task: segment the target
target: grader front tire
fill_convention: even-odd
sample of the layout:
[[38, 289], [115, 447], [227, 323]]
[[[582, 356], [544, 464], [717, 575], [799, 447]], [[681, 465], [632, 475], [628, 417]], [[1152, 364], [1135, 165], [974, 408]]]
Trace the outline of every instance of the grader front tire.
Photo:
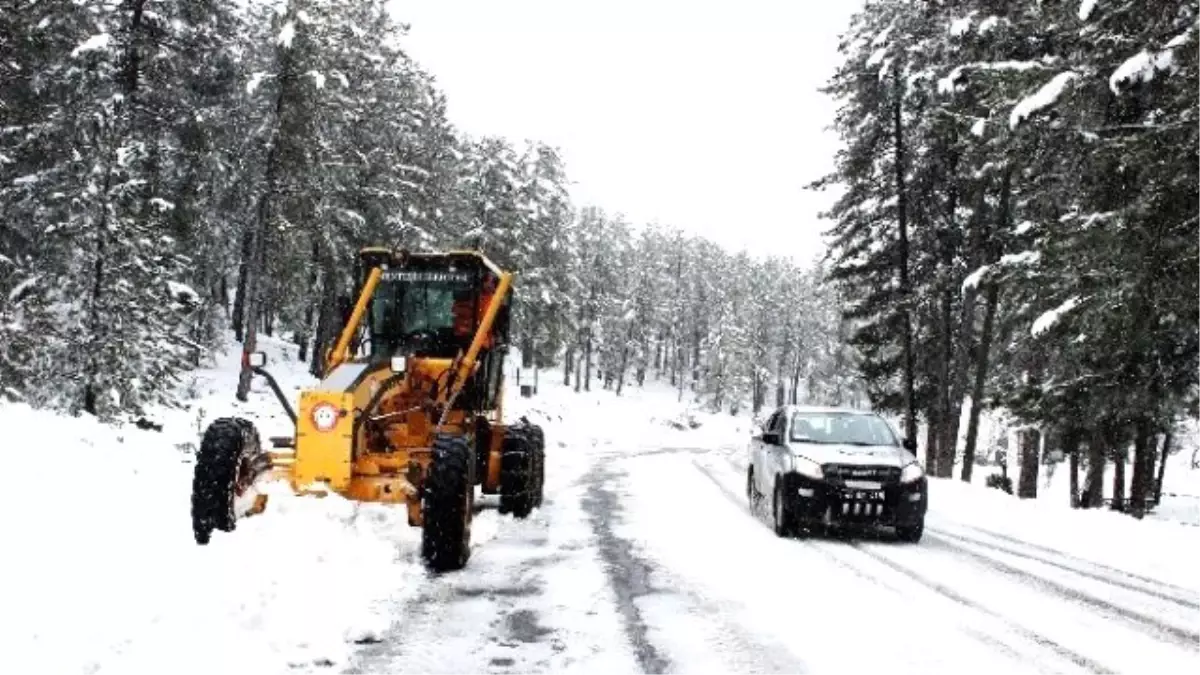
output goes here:
[[219, 418], [211, 423], [203, 435], [194, 470], [191, 505], [192, 527], [195, 540], [199, 545], [208, 545], [213, 529], [232, 533], [236, 526], [235, 500], [253, 481], [256, 462], [262, 454], [260, 436], [252, 423], [242, 418]]
[[425, 483], [423, 501], [422, 556], [427, 567], [436, 573], [459, 570], [465, 566], [470, 556], [470, 528], [473, 510], [474, 486], [470, 469], [471, 461], [470, 448], [465, 439], [460, 437], [440, 436], [434, 439], [433, 457]]

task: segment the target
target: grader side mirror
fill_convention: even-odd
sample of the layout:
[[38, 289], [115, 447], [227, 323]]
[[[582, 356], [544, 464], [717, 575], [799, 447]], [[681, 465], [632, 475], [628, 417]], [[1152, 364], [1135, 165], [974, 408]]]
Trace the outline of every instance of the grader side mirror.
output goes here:
[[266, 356], [264, 352], [251, 352], [246, 355], [246, 361], [248, 366], [252, 368], [260, 368], [265, 366], [267, 361]]

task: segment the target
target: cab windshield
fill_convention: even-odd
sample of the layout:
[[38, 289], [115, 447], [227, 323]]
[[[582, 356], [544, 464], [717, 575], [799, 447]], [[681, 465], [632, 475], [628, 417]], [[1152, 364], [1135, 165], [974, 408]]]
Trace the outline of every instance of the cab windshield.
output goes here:
[[791, 441], [802, 443], [837, 444], [868, 446], [900, 446], [899, 440], [885, 421], [877, 415], [846, 412], [798, 412], [793, 415], [790, 435]]
[[402, 351], [415, 354], [450, 357], [468, 345], [476, 322], [472, 275], [465, 271], [425, 270], [389, 270], [383, 274], [372, 298], [370, 312], [370, 349], [372, 356], [390, 356]]

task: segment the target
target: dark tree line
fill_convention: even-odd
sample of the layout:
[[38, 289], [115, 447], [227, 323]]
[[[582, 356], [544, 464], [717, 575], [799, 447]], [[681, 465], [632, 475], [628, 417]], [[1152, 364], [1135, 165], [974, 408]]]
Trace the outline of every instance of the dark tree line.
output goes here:
[[527, 369], [562, 368], [575, 388], [610, 387], [616, 392], [657, 377], [715, 409], [740, 410], [788, 400], [853, 400], [861, 395], [836, 309], [836, 292], [819, 285], [820, 271], [802, 271], [785, 259], [755, 260], [666, 228], [636, 228], [620, 216], [571, 204], [565, 168], [556, 149], [541, 143], [470, 137], [448, 123], [444, 94], [402, 47], [407, 27], [393, 21], [381, 0], [283, 0], [267, 3], [220, 0], [71, 0], [18, 0], [16, 10], [0, 12], [0, 389], [5, 397], [111, 419], [156, 404], [175, 404], [179, 377], [220, 346], [226, 327], [251, 351], [262, 334], [292, 339], [301, 358], [316, 364], [336, 334], [344, 309], [339, 299], [353, 285], [355, 252], [362, 246], [477, 247], [519, 273], [514, 327]]
[[[845, 61], [827, 88], [841, 102], [836, 127], [843, 141], [835, 172], [813, 186], [844, 189], [831, 213], [831, 279], [849, 298], [845, 311], [873, 403], [904, 414], [910, 431], [926, 422], [927, 466], [934, 475], [949, 477], [957, 464], [968, 481], [976, 460], [980, 410], [1003, 407], [1022, 425], [1020, 495], [1035, 496], [1041, 434], [1071, 458], [1073, 488], [1081, 463], [1087, 472], [1078, 495], [1083, 506], [1099, 505], [1106, 463], [1115, 463], [1114, 497], [1125, 498], [1125, 466], [1132, 460], [1132, 502], [1136, 511], [1153, 488], [1156, 456], [1165, 454], [1178, 419], [1196, 413], [1198, 360], [1197, 89], [1197, 7], [1179, 0], [1013, 3], [979, 0], [937, 3], [871, 0], [854, 19], [840, 47]], [[956, 447], [964, 401], [968, 408], [963, 452]]]

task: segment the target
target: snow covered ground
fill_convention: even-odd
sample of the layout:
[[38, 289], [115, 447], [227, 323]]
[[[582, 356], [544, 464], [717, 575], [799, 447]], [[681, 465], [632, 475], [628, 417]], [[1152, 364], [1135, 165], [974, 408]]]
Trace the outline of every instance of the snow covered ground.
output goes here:
[[[526, 414], [548, 431], [546, 503], [526, 521], [499, 515], [486, 497], [473, 525], [473, 558], [462, 572], [432, 578], [419, 565], [418, 535], [397, 509], [276, 493], [266, 513], [198, 548], [191, 538], [188, 510], [192, 451], [204, 424], [232, 412], [256, 418], [264, 436], [286, 432], [287, 420], [262, 382], [244, 406], [232, 398], [237, 355], [232, 351], [195, 377], [190, 410], [155, 412], [164, 432], [110, 427], [12, 405], [0, 406], [6, 486], [0, 493], [0, 537], [7, 555], [0, 579], [0, 622], [6, 673], [748, 672], [861, 672], [877, 666], [892, 672], [1181, 672], [1200, 657], [1200, 529], [1171, 522], [1138, 521], [1108, 512], [1074, 512], [1048, 499], [1024, 503], [998, 491], [934, 480], [926, 538], [916, 547], [886, 541], [780, 540], [746, 506], [743, 492], [748, 418], [694, 413], [699, 428], [680, 430], [670, 424], [685, 408], [667, 387], [574, 393], [561, 386], [561, 372], [542, 373], [539, 396], [521, 400], [510, 380], [509, 415]], [[273, 371], [291, 393], [309, 379], [287, 344], [266, 340]]]

